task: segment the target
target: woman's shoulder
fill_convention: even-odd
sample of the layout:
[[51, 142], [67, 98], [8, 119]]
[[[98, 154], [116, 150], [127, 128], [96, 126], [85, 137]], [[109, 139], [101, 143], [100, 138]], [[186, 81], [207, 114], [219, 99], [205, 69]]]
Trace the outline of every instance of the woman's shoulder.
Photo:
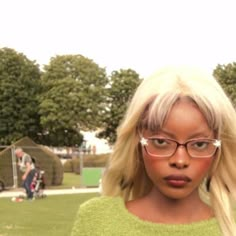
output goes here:
[[[119, 197], [109, 197], [101, 196], [99, 197], [95, 197], [81, 204], [79, 208], [78, 214], [75, 220], [74, 226], [71, 235], [84, 235], [88, 236], [93, 235], [112, 235], [114, 230], [117, 224], [117, 219], [123, 218], [120, 215], [124, 206], [123, 199]], [[105, 229], [106, 233], [103, 233]]]
[[82, 211], [93, 211], [101, 209], [113, 209], [113, 207], [117, 206], [122, 204], [122, 198], [118, 197], [98, 196], [100, 197], [96, 197], [92, 198], [85, 202], [81, 204], [80, 209]]
[[121, 197], [110, 197], [103, 196], [99, 197], [96, 197], [89, 200], [80, 205], [79, 213], [76, 219], [73, 229], [73, 236], [76, 235], [119, 235], [161, 235], [165, 236], [174, 235], [187, 235], [196, 236], [200, 235], [205, 236], [212, 235], [216, 236], [220, 235], [220, 230], [219, 230], [217, 221], [215, 219], [211, 219], [201, 222], [197, 222], [192, 224], [180, 225], [167, 224], [155, 223], [141, 219], [135, 215], [132, 214], [126, 209], [124, 201]]

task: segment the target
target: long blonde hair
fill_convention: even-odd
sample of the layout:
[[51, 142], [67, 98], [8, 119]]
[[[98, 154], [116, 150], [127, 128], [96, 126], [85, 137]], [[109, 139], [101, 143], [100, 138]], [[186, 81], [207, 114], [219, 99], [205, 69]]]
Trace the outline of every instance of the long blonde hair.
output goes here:
[[216, 134], [218, 138], [222, 141], [222, 146], [208, 176], [208, 181], [210, 185], [209, 189], [205, 188], [205, 194], [209, 195], [211, 201], [211, 205], [220, 224], [222, 232], [225, 236], [232, 236], [236, 235], [236, 229], [232, 209], [232, 199], [236, 201], [236, 114], [231, 102], [217, 81], [210, 75], [204, 71], [188, 67], [172, 67], [170, 68], [165, 68], [149, 78], [144, 80], [138, 88], [130, 103], [126, 114], [122, 122], [117, 131], [117, 140], [114, 146], [113, 151], [102, 181], [103, 195], [112, 196], [119, 196], [123, 197], [124, 201], [144, 196], [151, 190], [153, 184], [148, 177], [143, 164], [139, 140], [138, 130], [144, 126], [150, 128], [161, 127], [163, 124], [169, 112], [177, 100], [186, 96], [195, 102], [206, 119], [209, 126]]

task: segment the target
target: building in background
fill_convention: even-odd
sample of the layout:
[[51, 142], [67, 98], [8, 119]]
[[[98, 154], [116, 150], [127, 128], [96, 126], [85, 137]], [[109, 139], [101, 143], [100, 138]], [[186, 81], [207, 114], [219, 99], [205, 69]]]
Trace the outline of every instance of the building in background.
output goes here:
[[92, 154], [98, 154], [109, 153], [111, 152], [111, 148], [105, 139], [100, 139], [96, 137], [96, 131], [94, 132], [82, 132], [84, 131], [80, 132], [83, 134], [85, 142], [86, 142], [86, 149]]

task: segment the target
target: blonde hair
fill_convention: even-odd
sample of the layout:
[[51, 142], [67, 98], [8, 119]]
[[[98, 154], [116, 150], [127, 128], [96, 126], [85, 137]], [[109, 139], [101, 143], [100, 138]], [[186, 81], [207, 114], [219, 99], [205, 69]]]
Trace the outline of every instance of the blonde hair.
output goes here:
[[145, 128], [154, 129], [162, 126], [169, 112], [175, 103], [182, 97], [187, 97], [195, 102], [205, 117], [210, 128], [214, 131], [216, 135], [222, 142], [222, 146], [212, 167], [208, 177], [210, 181], [210, 188], [202, 190], [210, 197], [212, 207], [219, 222], [223, 234], [229, 236], [236, 235], [236, 229], [232, 209], [232, 200], [236, 199], [236, 128], [236, 114], [231, 102], [215, 78], [204, 71], [195, 68], [185, 67], [172, 67], [163, 69], [141, 83], [133, 97], [123, 121], [117, 131], [117, 140], [114, 146], [107, 169], [104, 174], [102, 182], [103, 195], [112, 196], [119, 196], [123, 197], [124, 201], [144, 196], [151, 190], [153, 184], [148, 177], [143, 164], [138, 132], [139, 128]]

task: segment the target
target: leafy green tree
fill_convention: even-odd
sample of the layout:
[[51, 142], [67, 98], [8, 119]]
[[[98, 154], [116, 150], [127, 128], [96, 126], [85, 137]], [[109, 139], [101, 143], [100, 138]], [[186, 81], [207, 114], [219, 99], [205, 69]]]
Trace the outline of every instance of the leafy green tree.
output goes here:
[[79, 147], [80, 145], [83, 141], [83, 135], [75, 130], [73, 129], [68, 130], [62, 129], [55, 129], [48, 132], [41, 133], [39, 134], [40, 138], [40, 143], [49, 145], [54, 146], [66, 146], [68, 147], [75, 146]]
[[97, 136], [101, 138], [105, 138], [111, 145], [115, 142], [116, 138], [116, 130], [120, 123], [124, 115], [127, 108], [128, 103], [133, 95], [141, 80], [138, 74], [134, 70], [130, 69], [122, 69], [118, 71], [113, 71], [110, 78], [110, 83], [107, 89], [107, 105], [102, 118], [103, 124], [103, 130]]
[[235, 107], [236, 105], [236, 63], [234, 62], [226, 65], [217, 65], [216, 69], [214, 70], [213, 74], [217, 79], [220, 83], [227, 94], [228, 94], [232, 101]]
[[12, 49], [8, 48], [1, 48], [0, 51], [0, 125], [0, 145], [7, 145], [25, 136], [28, 136], [37, 142], [38, 137], [37, 134], [40, 130], [38, 110], [38, 96], [40, 92], [40, 71], [38, 65], [36, 65], [34, 61], [30, 61], [26, 56], [21, 53], [19, 53]]
[[[41, 98], [40, 108], [39, 112], [41, 116], [41, 124], [44, 129], [44, 133], [51, 134], [44, 138], [49, 142], [55, 142], [55, 140], [61, 140], [60, 145], [65, 135], [64, 130], [70, 131], [70, 137], [74, 144], [80, 144], [81, 138], [79, 134], [80, 130], [90, 130], [95, 129], [99, 126], [100, 116], [104, 107], [105, 95], [105, 87], [108, 81], [105, 70], [104, 68], [100, 68], [95, 62], [81, 55], [64, 55], [52, 58], [49, 65], [45, 66], [42, 78], [44, 89]], [[47, 137], [52, 137], [51, 141]], [[53, 138], [57, 135], [57, 139]]]

